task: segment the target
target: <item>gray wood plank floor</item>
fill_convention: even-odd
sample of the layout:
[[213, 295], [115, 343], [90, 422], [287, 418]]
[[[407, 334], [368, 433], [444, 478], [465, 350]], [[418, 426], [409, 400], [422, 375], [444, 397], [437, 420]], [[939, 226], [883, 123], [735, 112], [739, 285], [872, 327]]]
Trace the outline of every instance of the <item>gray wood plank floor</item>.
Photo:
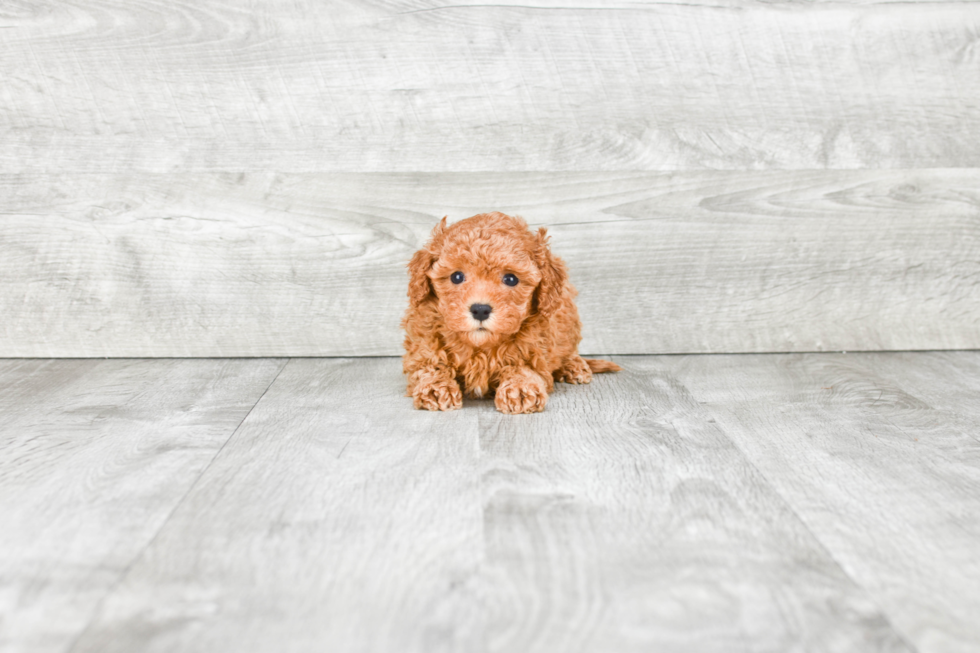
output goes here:
[[16, 652], [197, 651], [923, 651], [973, 651], [980, 647], [980, 527], [980, 352], [616, 357], [626, 370], [583, 387], [559, 386], [545, 414], [503, 417], [486, 401], [468, 401], [460, 412], [437, 414], [411, 410], [397, 359], [101, 360], [0, 361], [0, 650]]
[[116, 360], [0, 361], [0, 635], [0, 651], [65, 651], [98, 610], [99, 604], [157, 533], [281, 369], [285, 361], [270, 360]]

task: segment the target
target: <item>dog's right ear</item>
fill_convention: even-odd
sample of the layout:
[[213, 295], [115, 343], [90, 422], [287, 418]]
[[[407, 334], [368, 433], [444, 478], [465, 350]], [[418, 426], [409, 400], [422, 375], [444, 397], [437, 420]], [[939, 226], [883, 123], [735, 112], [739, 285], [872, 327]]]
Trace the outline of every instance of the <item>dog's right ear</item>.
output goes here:
[[410, 278], [408, 292], [409, 301], [412, 307], [417, 307], [430, 295], [434, 292], [429, 278], [427, 274], [439, 256], [434, 251], [440, 243], [439, 237], [446, 228], [447, 215], [436, 226], [432, 231], [430, 240], [425, 247], [415, 253], [408, 265], [408, 270]]
[[428, 249], [421, 249], [414, 254], [408, 265], [408, 270], [410, 278], [408, 290], [409, 301], [412, 307], [418, 307], [433, 291], [430, 279], [428, 278], [427, 273], [435, 262], [436, 258]]

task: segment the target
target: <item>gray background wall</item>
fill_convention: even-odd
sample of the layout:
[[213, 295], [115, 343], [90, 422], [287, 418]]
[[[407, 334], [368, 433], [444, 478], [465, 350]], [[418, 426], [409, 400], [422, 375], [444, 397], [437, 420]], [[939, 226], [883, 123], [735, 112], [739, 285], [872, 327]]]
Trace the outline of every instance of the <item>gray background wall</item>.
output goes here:
[[979, 348], [980, 339], [980, 4], [957, 2], [543, 2], [531, 5], [419, 2], [141, 2], [3, 3], [0, 12], [0, 356], [287, 356], [399, 354], [407, 260], [442, 214], [454, 220], [487, 210], [505, 210], [551, 228], [555, 250], [571, 265], [585, 325], [584, 352], [623, 353]]

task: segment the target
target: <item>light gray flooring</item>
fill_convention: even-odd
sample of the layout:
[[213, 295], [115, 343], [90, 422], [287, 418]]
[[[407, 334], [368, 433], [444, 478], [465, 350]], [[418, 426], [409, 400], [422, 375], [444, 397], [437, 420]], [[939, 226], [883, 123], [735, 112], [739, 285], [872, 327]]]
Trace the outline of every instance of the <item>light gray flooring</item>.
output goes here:
[[411, 410], [397, 359], [302, 359], [0, 360], [0, 651], [9, 652], [220, 651], [722, 651], [977, 651], [980, 638], [980, 352], [803, 354], [614, 357], [626, 370], [583, 387], [559, 385], [544, 414], [514, 417], [497, 414], [490, 401], [469, 401], [460, 412], [436, 414]]

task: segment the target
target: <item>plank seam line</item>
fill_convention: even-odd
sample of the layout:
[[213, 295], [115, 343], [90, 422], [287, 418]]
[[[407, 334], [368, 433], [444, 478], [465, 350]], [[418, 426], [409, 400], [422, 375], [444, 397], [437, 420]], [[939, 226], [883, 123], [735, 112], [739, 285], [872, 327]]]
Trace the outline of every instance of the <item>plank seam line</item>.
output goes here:
[[222, 451], [240, 430], [242, 426], [279, 377], [292, 358], [288, 358], [278, 370], [271, 381], [226, 440], [216, 452], [208, 463], [188, 488], [184, 495], [179, 499], [150, 539], [132, 558], [109, 589], [103, 594], [84, 627], [65, 650], [66, 653], [72, 653], [84, 636], [88, 633], [103, 609], [105, 602], [119, 587], [129, 575], [135, 564], [142, 558], [159, 536], [166, 526], [211, 467]]
[[[895, 625], [890, 615], [869, 589], [855, 579], [844, 567], [838, 559], [827, 546], [816, 534], [785, 496], [777, 488], [742, 448], [735, 439], [730, 436], [716, 419], [714, 426], [732, 445], [739, 453], [743, 459], [790, 512], [813, 539], [816, 545], [840, 571], [877, 609], [878, 613], [887, 624], [893, 633], [907, 646], [909, 651], [917, 653], [921, 650], [909, 640], [904, 632]], [[711, 415], [712, 411], [699, 402], [702, 411]]]

